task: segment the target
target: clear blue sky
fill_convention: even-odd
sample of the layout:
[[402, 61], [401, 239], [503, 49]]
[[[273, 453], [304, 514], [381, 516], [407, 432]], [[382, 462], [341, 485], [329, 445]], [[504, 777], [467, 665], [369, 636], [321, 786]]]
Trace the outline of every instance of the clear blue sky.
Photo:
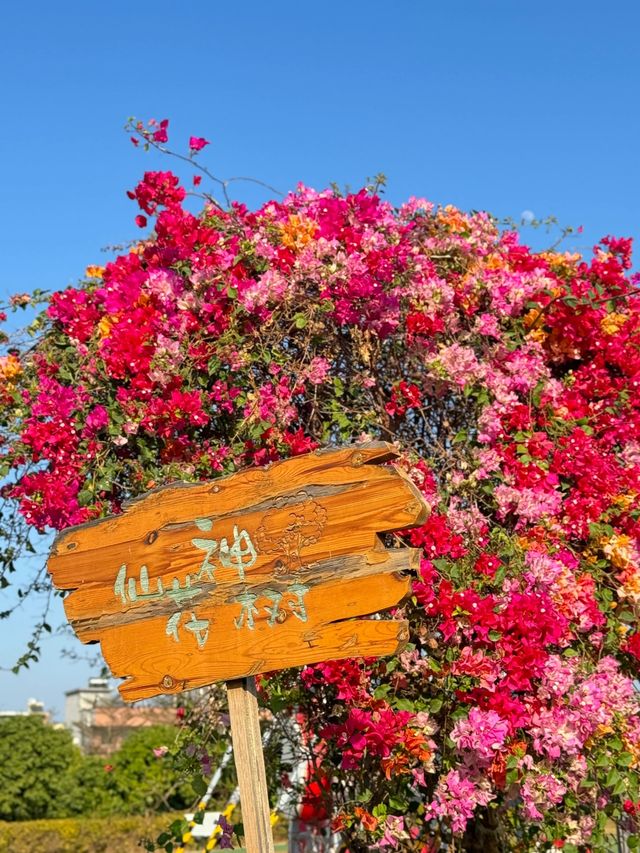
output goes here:
[[[332, 181], [356, 187], [379, 170], [388, 174], [388, 198], [397, 203], [412, 194], [516, 218], [526, 209], [585, 229], [575, 246], [586, 248], [606, 233], [638, 237], [640, 65], [637, 52], [640, 6], [635, 0], [539, 0], [535, 4], [508, 0], [461, 0], [453, 4], [424, 0], [326, 0], [322, 3], [192, 0], [179, 4], [165, 0], [113, 0], [102, 4], [68, 0], [5, 3], [0, 14], [0, 160], [2, 164], [0, 289], [4, 295], [33, 288], [57, 289], [74, 282], [88, 264], [105, 260], [99, 249], [135, 237], [134, 206], [124, 195], [145, 169], [159, 167], [159, 161], [135, 151], [121, 130], [127, 116], [170, 118], [170, 141], [185, 146], [190, 133], [212, 140], [203, 160], [220, 176], [243, 174], [259, 177], [286, 191], [301, 181], [320, 188]], [[87, 673], [80, 667], [58, 662], [56, 645], [28, 678], [0, 674], [0, 709], [23, 704], [29, 694], [61, 709], [63, 691], [79, 685]], [[5, 664], [17, 648], [17, 633], [0, 626], [0, 662]], [[253, 205], [266, 197], [248, 187], [239, 196]]]

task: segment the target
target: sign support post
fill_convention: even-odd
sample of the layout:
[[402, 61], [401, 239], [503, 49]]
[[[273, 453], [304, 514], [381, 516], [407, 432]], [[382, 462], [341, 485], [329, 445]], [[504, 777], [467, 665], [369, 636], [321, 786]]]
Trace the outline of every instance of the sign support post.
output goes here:
[[410, 548], [387, 547], [383, 534], [424, 524], [431, 508], [403, 470], [388, 465], [399, 453], [385, 442], [371, 442], [299, 455], [265, 467], [249, 469], [209, 482], [173, 484], [155, 489], [124, 507], [123, 513], [64, 530], [57, 538], [47, 564], [56, 588], [70, 591], [64, 601], [66, 613], [81, 642], [98, 642], [113, 675], [124, 679], [119, 692], [128, 701], [181, 692], [224, 681], [227, 685], [232, 737], [240, 792], [248, 853], [274, 853], [254, 675], [323, 661], [397, 654], [409, 638], [407, 621], [365, 618], [398, 605], [411, 594], [410, 572], [419, 569], [420, 551]]
[[273, 853], [274, 849], [270, 818], [270, 810], [261, 735], [260, 731], [255, 678], [250, 676], [226, 682], [227, 690], [234, 758], [240, 792], [245, 842], [248, 853]]

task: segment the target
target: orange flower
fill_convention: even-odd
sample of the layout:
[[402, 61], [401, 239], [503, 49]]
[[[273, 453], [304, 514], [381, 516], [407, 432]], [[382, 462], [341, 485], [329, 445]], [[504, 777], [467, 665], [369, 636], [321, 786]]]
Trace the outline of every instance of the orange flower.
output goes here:
[[290, 215], [287, 223], [281, 226], [282, 242], [285, 247], [295, 251], [299, 251], [313, 239], [317, 230], [317, 224], [296, 214]]
[[568, 252], [562, 253], [548, 252], [544, 252], [540, 254], [549, 264], [552, 270], [556, 272], [570, 272], [576, 263], [580, 261], [582, 257], [580, 253], [572, 253]]
[[485, 268], [489, 270], [493, 270], [500, 269], [504, 268], [506, 264], [504, 258], [500, 255], [495, 253], [488, 256], [485, 261]]
[[88, 265], [85, 271], [85, 276], [88, 278], [95, 278], [102, 279], [103, 277], [105, 268], [103, 266], [93, 265]]
[[452, 205], [447, 205], [444, 209], [439, 211], [437, 215], [438, 221], [446, 226], [455, 233], [468, 231], [470, 226], [468, 218]]
[[16, 356], [10, 354], [9, 356], [0, 356], [0, 379], [9, 384], [14, 384], [16, 378], [22, 374], [23, 370], [19, 360]]
[[364, 828], [368, 831], [374, 831], [377, 827], [379, 822], [376, 817], [358, 805], [353, 812], [360, 820]]
[[496, 787], [500, 790], [504, 789], [506, 784], [506, 761], [504, 755], [498, 752], [494, 758], [489, 769], [489, 774]]

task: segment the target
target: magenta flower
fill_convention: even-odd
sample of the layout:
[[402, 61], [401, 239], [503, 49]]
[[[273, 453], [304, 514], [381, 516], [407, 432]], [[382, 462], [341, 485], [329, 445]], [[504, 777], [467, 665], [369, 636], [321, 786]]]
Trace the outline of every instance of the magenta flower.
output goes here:
[[166, 143], [168, 140], [168, 135], [167, 131], [169, 120], [164, 118], [160, 123], [158, 129], [152, 133], [152, 137], [155, 142], [160, 143]]
[[189, 147], [192, 153], [201, 151], [205, 147], [211, 143], [203, 137], [199, 137], [191, 136], [189, 140]]

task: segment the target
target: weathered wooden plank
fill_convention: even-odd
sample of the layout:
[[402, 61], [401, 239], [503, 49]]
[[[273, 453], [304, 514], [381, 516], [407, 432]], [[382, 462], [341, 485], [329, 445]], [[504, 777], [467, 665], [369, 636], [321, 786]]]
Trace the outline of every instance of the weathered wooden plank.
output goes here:
[[[410, 593], [410, 578], [386, 573], [375, 578], [368, 577], [337, 581], [313, 588], [305, 596], [306, 620], [301, 619], [298, 600], [293, 596], [282, 599], [276, 620], [268, 609], [273, 603], [265, 597], [255, 599], [252, 628], [248, 626], [247, 611], [238, 629], [238, 608], [232, 605], [198, 610], [199, 621], [211, 617], [207, 642], [200, 647], [197, 635], [188, 628], [184, 619], [177, 625], [180, 643], [166, 631], [166, 617], [155, 617], [144, 622], [118, 626], [100, 632], [103, 653], [115, 677], [133, 676], [119, 688], [124, 698], [139, 699], [165, 692], [171, 693], [242, 675], [253, 674], [325, 660], [359, 656], [376, 656], [394, 653], [406, 638], [406, 623], [354, 618], [394, 606]], [[135, 672], [130, 670], [135, 648]], [[340, 612], [336, 618], [336, 601]]]
[[[389, 445], [381, 442], [318, 454], [308, 454], [274, 464], [269, 468], [244, 471], [209, 483], [167, 486], [150, 493], [145, 499], [132, 502], [122, 515], [75, 527], [62, 533], [56, 538], [49, 561], [49, 570], [58, 588], [75, 588], [80, 576], [85, 581], [107, 579], [111, 563], [154, 555], [154, 559], [179, 560], [175, 552], [185, 547], [185, 531], [192, 529], [195, 517], [205, 517], [231, 528], [240, 516], [245, 521], [264, 516], [276, 500], [301, 503], [295, 499], [301, 489], [308, 495], [307, 501], [343, 507], [350, 503], [351, 531], [355, 536], [363, 525], [361, 537], [365, 540], [376, 532], [394, 530], [424, 522], [428, 511], [421, 495], [408, 479], [395, 469], [370, 464], [372, 460], [388, 458], [393, 452]], [[367, 495], [359, 512], [355, 505]], [[101, 555], [108, 556], [110, 564], [101, 559]], [[329, 494], [321, 492], [323, 487], [329, 490]]]
[[[146, 620], [151, 617], [161, 615], [167, 617], [176, 611], [175, 604], [170, 600], [163, 600], [130, 604], [123, 606], [122, 600], [114, 595], [113, 587], [91, 582], [82, 586], [68, 595], [64, 603], [67, 618], [78, 635], [85, 642], [98, 641], [101, 633], [107, 628]], [[405, 548], [389, 549], [381, 548], [361, 555], [333, 557], [305, 566], [298, 575], [299, 581], [312, 587], [321, 584], [327, 580], [336, 581], [375, 576], [381, 573], [399, 573], [405, 571], [415, 571], [419, 566], [420, 553], [418, 549]], [[228, 584], [220, 584], [210, 581], [204, 581], [198, 584], [199, 592], [190, 601], [191, 606], [219, 607], [225, 604], [232, 604], [244, 590], [245, 583], [233, 578]], [[289, 582], [287, 578], [274, 575], [275, 559], [269, 566], [270, 572], [262, 579], [252, 580], [252, 589], [259, 594], [270, 588], [285, 593]], [[164, 587], [169, 589], [174, 578], [173, 574], [160, 575]], [[157, 577], [150, 577], [150, 587], [157, 581]]]

